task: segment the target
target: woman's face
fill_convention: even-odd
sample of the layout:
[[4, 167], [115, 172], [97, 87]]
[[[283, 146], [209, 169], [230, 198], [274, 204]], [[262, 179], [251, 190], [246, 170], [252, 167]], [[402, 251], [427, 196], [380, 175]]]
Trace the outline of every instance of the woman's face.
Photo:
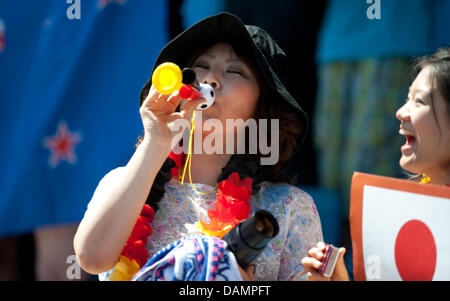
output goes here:
[[202, 120], [205, 121], [212, 118], [218, 119], [222, 124], [224, 131], [227, 119], [241, 119], [245, 121], [252, 117], [255, 112], [260, 94], [260, 88], [255, 76], [248, 63], [238, 57], [231, 45], [227, 43], [218, 43], [210, 48], [196, 59], [192, 67], [196, 74], [199, 81], [210, 84], [214, 89], [215, 93], [215, 103], [209, 108], [202, 112]]
[[397, 119], [401, 121], [399, 133], [405, 136], [406, 142], [401, 148], [402, 156], [400, 160], [401, 167], [413, 173], [423, 173], [427, 174], [427, 170], [442, 169], [447, 170], [450, 166], [450, 120], [444, 99], [430, 79], [431, 67], [425, 67], [418, 75], [412, 84], [409, 91], [407, 102], [397, 111], [396, 115]]

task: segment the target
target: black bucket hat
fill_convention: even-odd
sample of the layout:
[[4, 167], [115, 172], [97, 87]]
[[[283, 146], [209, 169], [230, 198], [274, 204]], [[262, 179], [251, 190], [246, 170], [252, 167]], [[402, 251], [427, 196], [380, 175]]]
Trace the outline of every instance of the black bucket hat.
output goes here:
[[[167, 62], [172, 62], [184, 68], [189, 60], [196, 50], [203, 46], [212, 45], [218, 42], [228, 42], [232, 45], [237, 45], [246, 52], [247, 57], [254, 63], [265, 85], [265, 89], [269, 92], [270, 99], [276, 102], [283, 102], [296, 112], [302, 128], [302, 133], [297, 145], [297, 150], [304, 138], [307, 130], [308, 122], [307, 116], [294, 98], [288, 91], [284, 83], [286, 79], [287, 71], [287, 62], [285, 53], [270, 36], [269, 34], [258, 26], [246, 25], [236, 16], [229, 13], [224, 12], [201, 20], [184, 31], [168, 43], [161, 51], [155, 63], [153, 70], [162, 63]], [[151, 85], [151, 75], [150, 78], [143, 87], [140, 94], [140, 106], [143, 103], [149, 92]]]

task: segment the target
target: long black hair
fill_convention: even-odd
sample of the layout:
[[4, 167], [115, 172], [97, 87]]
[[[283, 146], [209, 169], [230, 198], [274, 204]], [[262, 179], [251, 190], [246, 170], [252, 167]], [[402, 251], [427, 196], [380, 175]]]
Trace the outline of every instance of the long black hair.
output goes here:
[[[412, 78], [415, 79], [420, 72], [426, 67], [431, 67], [429, 80], [433, 88], [436, 87], [439, 92], [442, 96], [446, 106], [447, 112], [450, 119], [450, 48], [441, 48], [437, 50], [437, 52], [428, 56], [421, 57], [416, 60], [412, 70]], [[433, 112], [436, 119], [435, 105], [434, 104], [433, 93], [431, 93], [431, 98], [433, 106]]]

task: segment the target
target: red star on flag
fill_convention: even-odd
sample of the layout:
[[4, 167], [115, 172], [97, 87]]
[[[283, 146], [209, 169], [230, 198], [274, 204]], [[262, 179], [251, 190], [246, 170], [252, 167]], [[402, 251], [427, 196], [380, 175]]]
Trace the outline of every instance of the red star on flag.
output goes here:
[[97, 4], [100, 9], [104, 9], [109, 3], [114, 2], [115, 2], [121, 5], [125, 4], [127, 0], [98, 0], [98, 4]]
[[65, 121], [59, 122], [57, 131], [54, 137], [45, 137], [43, 143], [45, 147], [51, 151], [51, 155], [49, 159], [49, 164], [53, 169], [59, 164], [61, 160], [65, 160], [69, 163], [74, 165], [76, 163], [77, 159], [74, 149], [75, 145], [81, 141], [81, 135], [78, 133], [73, 133], [69, 131], [67, 125]]
[[5, 32], [5, 30], [4, 24], [1, 18], [0, 21], [0, 52], [1, 52], [5, 49], [6, 45]]

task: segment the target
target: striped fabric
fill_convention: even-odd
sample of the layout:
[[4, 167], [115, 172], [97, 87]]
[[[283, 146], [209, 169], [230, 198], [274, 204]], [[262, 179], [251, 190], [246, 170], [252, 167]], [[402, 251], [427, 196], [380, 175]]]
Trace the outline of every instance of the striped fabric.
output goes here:
[[348, 218], [351, 178], [354, 171], [364, 172], [396, 177], [402, 176], [402, 171], [398, 162], [401, 156], [400, 148], [404, 138], [398, 134], [399, 122], [395, 116], [395, 112], [406, 98], [410, 80], [409, 72], [413, 60], [400, 58], [391, 59], [367, 59], [349, 62], [338, 62], [320, 66], [318, 74], [318, 96], [314, 121], [314, 140], [318, 153], [318, 168], [319, 184], [326, 188], [338, 191], [344, 201], [343, 208], [345, 217]]
[[169, 245], [162, 249], [151, 258], [133, 278], [133, 281], [238, 281], [242, 281], [237, 262], [233, 253], [227, 249], [227, 243], [216, 237], [197, 234], [191, 234]]

